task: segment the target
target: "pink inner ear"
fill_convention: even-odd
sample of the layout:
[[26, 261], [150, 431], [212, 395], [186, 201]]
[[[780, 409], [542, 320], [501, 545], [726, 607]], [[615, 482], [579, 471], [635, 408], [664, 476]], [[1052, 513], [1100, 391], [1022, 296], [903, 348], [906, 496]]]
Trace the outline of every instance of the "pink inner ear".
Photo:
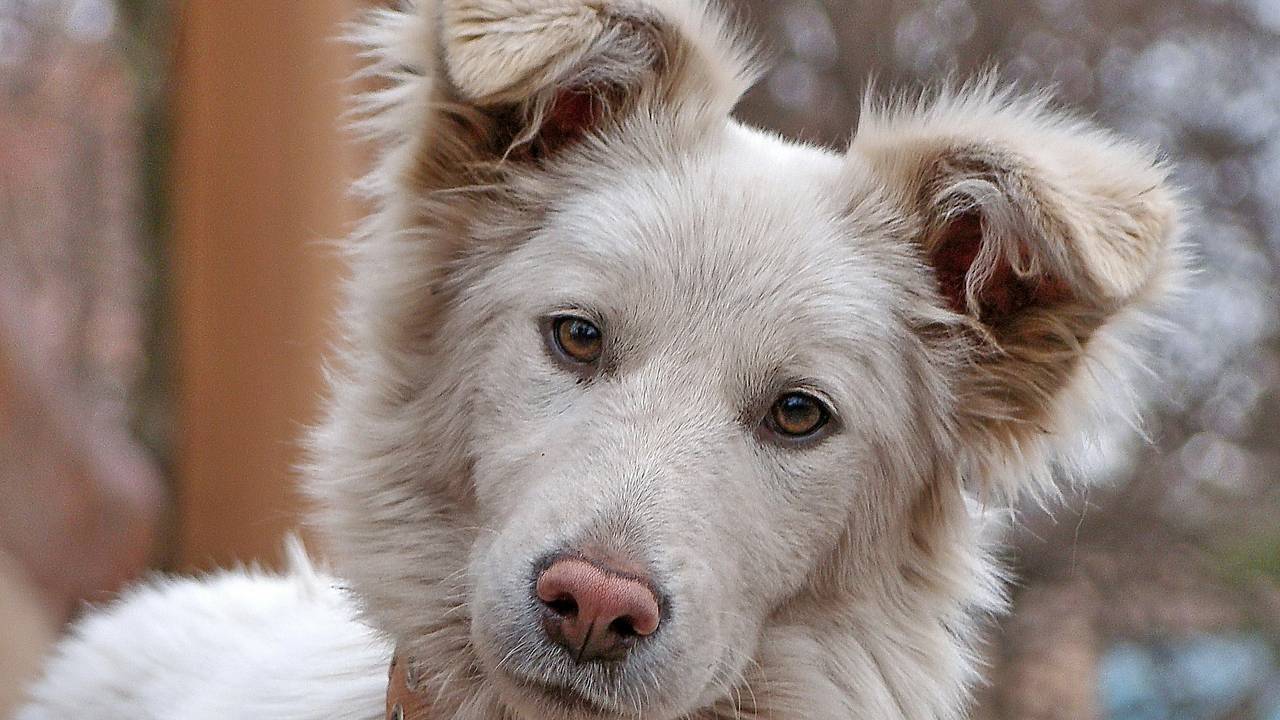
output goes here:
[[964, 313], [966, 308], [965, 281], [981, 247], [981, 217], [976, 213], [967, 213], [951, 221], [933, 252], [931, 260], [938, 278], [940, 289], [951, 310], [958, 313]]
[[538, 135], [538, 143], [543, 153], [551, 153], [580, 138], [601, 120], [602, 113], [601, 102], [597, 95], [588, 89], [580, 88], [570, 88], [558, 91], [544, 119]]
[[[1009, 318], [1029, 306], [1058, 304], [1071, 298], [1071, 293], [1066, 283], [1052, 276], [1020, 277], [1014, 271], [1012, 265], [1002, 258], [977, 294], [979, 319], [987, 323], [995, 323]], [[944, 231], [931, 256], [942, 294], [952, 311], [963, 314], [967, 312], [966, 281], [982, 246], [983, 236], [981, 215], [976, 212], [970, 212], [953, 219]], [[1024, 255], [1029, 252], [1024, 245], [1022, 251]]]

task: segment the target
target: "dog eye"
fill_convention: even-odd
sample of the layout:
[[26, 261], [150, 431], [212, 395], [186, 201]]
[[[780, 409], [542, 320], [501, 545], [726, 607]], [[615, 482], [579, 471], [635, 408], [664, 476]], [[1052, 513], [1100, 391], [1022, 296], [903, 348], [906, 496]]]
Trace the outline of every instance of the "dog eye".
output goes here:
[[774, 431], [788, 438], [803, 438], [813, 435], [828, 423], [830, 415], [824, 404], [814, 396], [801, 392], [790, 392], [781, 396], [772, 406], [767, 421]]
[[564, 316], [554, 320], [551, 334], [556, 347], [567, 359], [578, 363], [589, 364], [597, 362], [602, 354], [603, 340], [602, 332], [596, 325], [582, 318], [573, 316]]

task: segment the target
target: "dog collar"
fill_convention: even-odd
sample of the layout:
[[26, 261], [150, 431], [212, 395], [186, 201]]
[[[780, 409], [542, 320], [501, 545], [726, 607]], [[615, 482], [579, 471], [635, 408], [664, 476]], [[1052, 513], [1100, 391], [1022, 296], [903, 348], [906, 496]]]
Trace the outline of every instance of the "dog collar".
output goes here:
[[413, 657], [403, 656], [398, 649], [393, 656], [390, 665], [386, 699], [386, 720], [428, 720], [428, 704], [417, 686], [419, 679], [416, 674], [415, 661]]

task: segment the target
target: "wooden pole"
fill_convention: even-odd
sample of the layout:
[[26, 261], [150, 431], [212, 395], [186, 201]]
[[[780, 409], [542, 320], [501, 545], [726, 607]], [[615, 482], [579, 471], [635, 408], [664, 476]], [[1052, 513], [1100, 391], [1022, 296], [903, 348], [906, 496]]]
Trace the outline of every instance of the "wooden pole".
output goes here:
[[331, 337], [331, 314], [340, 263], [324, 242], [344, 236], [356, 211], [345, 190], [355, 168], [349, 140], [339, 127], [346, 78], [353, 66], [350, 51], [334, 39], [355, 8], [352, 0], [187, 0], [180, 19], [174, 107], [174, 263], [178, 342], [178, 482], [179, 566], [189, 570], [258, 559], [272, 565], [278, 559], [281, 537], [299, 524], [300, 502], [292, 469], [300, 458], [297, 437], [316, 414], [322, 357]]

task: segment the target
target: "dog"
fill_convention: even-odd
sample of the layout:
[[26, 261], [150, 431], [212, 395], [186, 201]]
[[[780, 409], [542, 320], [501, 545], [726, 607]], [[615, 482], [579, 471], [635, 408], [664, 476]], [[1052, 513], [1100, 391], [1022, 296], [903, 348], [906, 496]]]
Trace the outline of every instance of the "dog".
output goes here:
[[694, 0], [427, 0], [375, 13], [359, 31], [380, 86], [362, 99], [361, 127], [383, 150], [361, 188], [376, 208], [350, 244], [344, 342], [332, 369], [326, 416], [310, 435], [306, 477], [334, 575], [314, 570], [300, 549], [285, 576], [238, 572], [146, 586], [81, 622], [61, 647], [19, 718], [404, 718], [414, 707], [439, 720], [964, 718], [979, 674], [982, 626], [1003, 607], [1003, 577], [995, 553], [1008, 508], [1021, 498], [1051, 498], [1089, 431], [1129, 391], [1123, 368], [1159, 305], [1179, 287], [1186, 263], [1179, 237], [1180, 200], [1155, 152], [987, 78], [902, 100], [867, 100], [849, 146], [842, 152], [792, 142], [736, 122], [730, 112], [758, 74], [752, 55], [715, 8]]

